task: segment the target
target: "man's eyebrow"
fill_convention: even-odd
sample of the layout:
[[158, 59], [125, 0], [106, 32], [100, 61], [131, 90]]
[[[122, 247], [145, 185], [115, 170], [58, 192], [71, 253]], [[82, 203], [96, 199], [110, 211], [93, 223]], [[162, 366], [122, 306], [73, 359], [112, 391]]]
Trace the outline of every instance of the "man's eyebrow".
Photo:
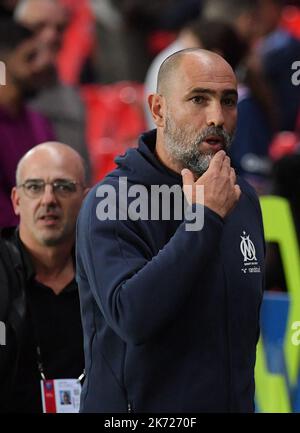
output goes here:
[[190, 95], [202, 93], [211, 94], [215, 94], [216, 92], [211, 89], [207, 88], [203, 88], [197, 87], [195, 88], [194, 88], [190, 90], [189, 89], [188, 95]]
[[236, 89], [227, 89], [223, 91], [223, 95], [227, 96], [231, 96], [230, 95], [237, 97], [235, 98], [238, 98], [238, 93]]
[[43, 179], [39, 178], [28, 178], [23, 182], [34, 181], [43, 181]]
[[[208, 88], [202, 88], [198, 87], [192, 89], [188, 92], [188, 96], [190, 96], [196, 94], [205, 94], [212, 95], [216, 94], [216, 91]], [[222, 92], [222, 95], [226, 96], [230, 96], [231, 95], [236, 97], [236, 98], [238, 97], [238, 93], [236, 89], [234, 88], [230, 89], [227, 89]]]

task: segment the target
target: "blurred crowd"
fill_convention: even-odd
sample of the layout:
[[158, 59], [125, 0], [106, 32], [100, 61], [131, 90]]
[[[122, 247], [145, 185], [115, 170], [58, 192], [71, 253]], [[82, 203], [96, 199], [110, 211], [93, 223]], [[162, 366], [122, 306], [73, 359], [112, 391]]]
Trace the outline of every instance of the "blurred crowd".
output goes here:
[[157, 74], [160, 63], [170, 54], [183, 48], [199, 46], [217, 52], [225, 57], [235, 70], [239, 81], [238, 125], [230, 156], [238, 173], [247, 178], [261, 195], [272, 191], [277, 170], [272, 170], [280, 158], [299, 153], [300, 105], [300, 10], [298, 1], [271, 0], [154, 0], [147, 2], [139, 0], [6, 0], [1, 0], [0, 13], [0, 58], [6, 69], [6, 85], [0, 87], [0, 128], [1, 134], [0, 153], [0, 227], [12, 226], [19, 222], [11, 206], [10, 193], [14, 183], [16, 165], [24, 153], [37, 144], [54, 138], [70, 145], [80, 153], [85, 161], [89, 180], [91, 184], [103, 178], [114, 166], [114, 157], [136, 144], [138, 135], [146, 129], [154, 127], [147, 105], [147, 94], [155, 91]]
[[[218, 52], [230, 63], [238, 78], [238, 125], [230, 151], [231, 160], [238, 174], [246, 178], [260, 194], [279, 194], [290, 201], [300, 243], [300, 1], [267, 0], [98, 0], [0, 0], [0, 55], [1, 67], [0, 88], [0, 227], [5, 228], [20, 226], [20, 231], [5, 233], [14, 254], [15, 247], [31, 258], [35, 272], [26, 276], [26, 283], [31, 289], [32, 303], [29, 310], [36, 304], [36, 311], [33, 315], [39, 326], [43, 355], [57, 377], [80, 375], [83, 369], [83, 354], [79, 302], [76, 290], [74, 254], [75, 224], [77, 213], [87, 187], [102, 179], [114, 166], [114, 157], [137, 145], [137, 137], [147, 129], [154, 128], [147, 104], [147, 95], [155, 91], [159, 65], [169, 55], [183, 48], [198, 47]], [[39, 387], [35, 362], [35, 342], [28, 330], [20, 354], [20, 363], [15, 375], [20, 387], [13, 391], [13, 397], [24, 411], [41, 411], [41, 402], [31, 398], [32, 383]], [[30, 208], [37, 197], [41, 197], [50, 213], [38, 215], [49, 224], [64, 216], [69, 238], [40, 239], [36, 221], [30, 220]], [[268, 282], [269, 287], [286, 289], [275, 251]], [[34, 182], [21, 184], [27, 205], [19, 202], [18, 191], [15, 187], [17, 166], [19, 175], [35, 176]], [[52, 194], [43, 178], [57, 172], [66, 171], [73, 183], [63, 177], [51, 183]], [[39, 144], [53, 141], [67, 144], [80, 154], [81, 160], [61, 144], [48, 144], [28, 153]], [[64, 198], [64, 208], [60, 209], [55, 202], [56, 195]], [[66, 315], [74, 322], [69, 330], [63, 326]], [[57, 364], [50, 352], [62, 351]], [[63, 289], [64, 297], [54, 297]], [[14, 361], [8, 357], [6, 363], [13, 365]], [[15, 404], [7, 410], [17, 410]], [[58, 363], [65, 360], [65, 368]], [[69, 366], [69, 358], [75, 359]], [[272, 271], [278, 268], [278, 275]]]
[[158, 67], [164, 58], [182, 48], [198, 46], [215, 51], [224, 56], [235, 70], [239, 80], [239, 122], [231, 152], [233, 163], [240, 174], [247, 177], [260, 193], [269, 192], [273, 162], [287, 153], [296, 153], [298, 149], [300, 116], [299, 111], [300, 89], [299, 81], [300, 41], [300, 11], [296, 1], [272, 0], [154, 0], [150, 2], [137, 0], [1, 0], [1, 59], [7, 66], [7, 84], [0, 89], [1, 127], [1, 174], [0, 197], [5, 208], [0, 215], [0, 227], [16, 223], [8, 198], [13, 185], [14, 170], [19, 159], [29, 147], [54, 136], [59, 140], [71, 144], [86, 160], [90, 181], [94, 183], [102, 178], [114, 165], [114, 157], [130, 146], [135, 146], [137, 137], [143, 130], [154, 126], [147, 107], [147, 94], [155, 90]]

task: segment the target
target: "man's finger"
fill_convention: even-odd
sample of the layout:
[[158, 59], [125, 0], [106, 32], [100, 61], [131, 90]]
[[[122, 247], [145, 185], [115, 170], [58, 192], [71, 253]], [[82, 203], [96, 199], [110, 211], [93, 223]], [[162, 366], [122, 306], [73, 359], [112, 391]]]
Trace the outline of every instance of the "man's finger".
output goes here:
[[235, 185], [236, 183], [236, 175], [235, 171], [231, 166], [230, 171], [230, 181], [232, 185]]
[[214, 155], [210, 163], [208, 170], [212, 171], [213, 170], [220, 171], [222, 167], [226, 155], [225, 151], [221, 150]]
[[187, 201], [190, 204], [192, 204], [193, 200], [194, 179], [193, 173], [188, 169], [183, 169], [181, 172], [182, 177], [183, 181], [183, 191]]
[[231, 162], [230, 158], [226, 155], [223, 161], [222, 168], [221, 166], [221, 171], [228, 176], [230, 175], [231, 166]]
[[237, 200], [239, 200], [241, 195], [241, 190], [239, 185], [235, 185], [234, 188], [235, 188], [235, 192]]
[[188, 185], [193, 185], [194, 183], [194, 178], [193, 173], [188, 169], [186, 168], [182, 170], [181, 173], [183, 181], [183, 186]]

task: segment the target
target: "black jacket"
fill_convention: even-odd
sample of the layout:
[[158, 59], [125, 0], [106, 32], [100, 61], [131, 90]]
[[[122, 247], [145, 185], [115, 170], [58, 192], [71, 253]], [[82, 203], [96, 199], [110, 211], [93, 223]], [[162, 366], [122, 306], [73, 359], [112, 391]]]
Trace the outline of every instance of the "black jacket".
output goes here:
[[5, 411], [6, 404], [8, 403], [15, 378], [21, 343], [26, 312], [25, 277], [26, 279], [24, 260], [19, 243], [17, 232], [14, 228], [1, 230], [0, 241], [0, 318], [4, 331], [4, 344], [0, 344], [0, 412]]
[[44, 285], [36, 280], [34, 267], [29, 253], [19, 238], [18, 230], [4, 230], [2, 234], [1, 245], [6, 247], [11, 255], [11, 261], [4, 264], [5, 253], [0, 251], [0, 279], [3, 283], [0, 290], [0, 298], [6, 299], [6, 307], [3, 316], [7, 330], [6, 346], [0, 346], [0, 412], [35, 413], [42, 413], [40, 382], [41, 377], [38, 367], [37, 346], [40, 347], [42, 363], [46, 379], [54, 379], [75, 378], [82, 374], [84, 367], [82, 336], [78, 288], [74, 278], [59, 295], [55, 295], [50, 287]]
[[[263, 291], [264, 259], [264, 241], [260, 207], [254, 190], [243, 180], [239, 179], [242, 195], [234, 211], [224, 220], [205, 206], [204, 228], [200, 231], [186, 231], [184, 221], [119, 221], [100, 221], [97, 216], [100, 202], [98, 184], [90, 192], [80, 213], [77, 229], [77, 277], [80, 293], [85, 345], [86, 380], [83, 389], [81, 404], [81, 412], [207, 412], [250, 412], [254, 410], [254, 369], [259, 326], [259, 312]], [[128, 185], [139, 183], [149, 188], [152, 184], [165, 185], [182, 185], [181, 177], [162, 166], [154, 155], [155, 135], [153, 131], [142, 136], [138, 149], [131, 149], [124, 156], [117, 159], [118, 168], [106, 177], [102, 184], [114, 186], [118, 190], [119, 176], [127, 177]]]

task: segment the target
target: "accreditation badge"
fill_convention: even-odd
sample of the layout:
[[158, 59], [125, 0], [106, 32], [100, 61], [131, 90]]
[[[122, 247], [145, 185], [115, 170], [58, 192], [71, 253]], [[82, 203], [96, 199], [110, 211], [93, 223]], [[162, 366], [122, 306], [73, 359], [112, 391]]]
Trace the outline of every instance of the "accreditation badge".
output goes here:
[[43, 409], [43, 413], [78, 413], [80, 404], [81, 384], [78, 379], [55, 379], [53, 380], [41, 380], [41, 389]]

